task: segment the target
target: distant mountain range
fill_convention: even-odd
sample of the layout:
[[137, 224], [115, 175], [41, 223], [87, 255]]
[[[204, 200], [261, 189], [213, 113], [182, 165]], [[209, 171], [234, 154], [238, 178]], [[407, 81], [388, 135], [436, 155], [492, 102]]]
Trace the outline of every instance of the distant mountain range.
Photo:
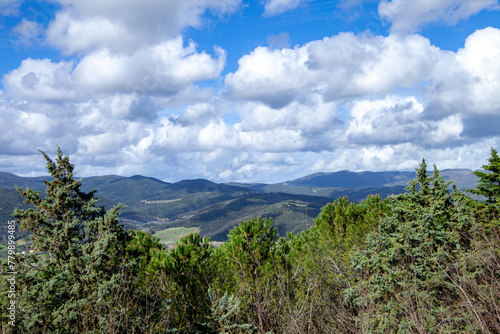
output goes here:
[[[252, 189], [257, 191], [266, 192], [278, 192], [316, 196], [322, 196], [335, 199], [343, 196], [347, 196], [353, 201], [358, 202], [364, 199], [368, 194], [379, 194], [384, 198], [392, 194], [398, 194], [403, 192], [408, 182], [416, 177], [416, 172], [404, 172], [396, 171], [374, 172], [367, 171], [361, 172], [354, 172], [345, 170], [336, 172], [311, 174], [294, 180], [275, 184], [248, 183], [230, 183], [228, 184]], [[458, 188], [463, 190], [475, 187], [477, 178], [471, 170], [463, 169], [447, 169], [439, 172], [447, 182], [453, 181]]]
[[[353, 201], [359, 202], [371, 194], [379, 194], [383, 197], [404, 192], [404, 188], [411, 179], [415, 178], [415, 172], [362, 172], [341, 171], [330, 173], [316, 173], [290, 181], [275, 184], [235, 183], [215, 183], [204, 179], [188, 180], [172, 183], [165, 182], [154, 178], [137, 175], [130, 177], [112, 175], [86, 178], [82, 179], [82, 190], [87, 192], [93, 189], [97, 189], [96, 196], [100, 199], [99, 204], [107, 208], [120, 203], [126, 204], [121, 216], [122, 223], [128, 228], [139, 228], [153, 232], [170, 227], [199, 227], [202, 235], [210, 236], [213, 240], [222, 241], [226, 239], [229, 230], [240, 222], [257, 216], [274, 218], [281, 235], [291, 232], [298, 232], [312, 225], [322, 206], [342, 196], [347, 196]], [[12, 174], [0, 172], [0, 225], [4, 225], [11, 219], [14, 207], [26, 207], [14, 186], [26, 187], [43, 192], [45, 187], [43, 180], [47, 177], [20, 177]], [[476, 184], [476, 178], [470, 170], [449, 169], [441, 171], [441, 175], [448, 181], [454, 180], [459, 189], [473, 188]]]

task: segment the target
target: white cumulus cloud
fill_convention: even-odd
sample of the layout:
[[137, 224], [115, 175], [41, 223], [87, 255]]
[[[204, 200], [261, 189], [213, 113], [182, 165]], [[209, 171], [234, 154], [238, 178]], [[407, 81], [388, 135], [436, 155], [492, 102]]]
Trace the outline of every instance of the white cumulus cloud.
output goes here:
[[379, 5], [378, 10], [380, 17], [392, 23], [391, 30], [401, 32], [414, 32], [426, 24], [437, 22], [453, 25], [460, 21], [478, 13], [483, 10], [487, 9], [496, 10], [500, 8], [499, 4], [497, 0], [438, 0], [426, 1], [404, 0], [382, 0]]
[[104, 48], [114, 51], [130, 52], [145, 45], [157, 44], [178, 34], [182, 28], [190, 26], [196, 27], [202, 24], [202, 16], [207, 10], [218, 16], [234, 13], [239, 7], [242, 0], [187, 0], [179, 1], [175, 0], [163, 1], [148, 0], [139, 2], [134, 0], [112, 0], [106, 1], [92, 0], [88, 1], [58, 0], [63, 8], [56, 13], [56, 17], [50, 24], [47, 30], [47, 42], [68, 53], [88, 52]]
[[23, 61], [20, 67], [5, 75], [3, 79], [6, 94], [15, 98], [51, 101], [56, 100], [88, 99], [120, 93], [127, 94], [142, 94], [153, 95], [157, 94], [174, 95], [181, 92], [192, 84], [204, 80], [217, 78], [223, 69], [225, 61], [225, 51], [219, 48], [216, 49], [217, 57], [215, 58], [204, 52], [196, 52], [196, 47], [192, 41], [184, 47], [182, 37], [177, 37], [153, 46], [142, 48], [129, 55], [123, 54], [113, 54], [104, 49], [89, 54], [81, 59], [76, 63], [69, 61], [53, 62], [48, 59], [33, 59], [29, 58]]
[[[51, 152], [58, 144], [69, 154], [83, 175], [110, 174], [145, 174], [175, 181], [184, 178], [204, 177], [217, 181], [284, 181], [284, 177], [301, 176], [309, 172], [349, 169], [362, 170], [414, 169], [424, 156], [429, 162], [440, 161], [439, 168], [460, 167], [478, 168], [477, 162], [489, 154], [489, 147], [500, 145], [500, 29], [486, 28], [472, 33], [457, 52], [441, 50], [421, 35], [400, 33], [437, 20], [430, 13], [445, 11], [447, 23], [472, 15], [477, 8], [496, 8], [483, 2], [471, 1], [469, 9], [464, 2], [450, 1], [423, 2], [383, 1], [379, 8], [392, 23], [394, 32], [387, 36], [374, 36], [367, 34], [341, 33], [290, 48], [287, 33], [269, 39], [267, 47], [259, 45], [239, 59], [237, 69], [222, 77], [228, 55], [221, 47], [200, 51], [195, 42], [182, 37], [182, 28], [204, 25], [204, 12], [222, 15], [234, 13], [241, 1], [188, 0], [147, 3], [144, 7], [133, 1], [120, 2], [121, 8], [113, 2], [64, 2], [46, 31], [48, 43], [71, 55], [67, 60], [26, 58], [20, 65], [3, 76], [3, 89], [0, 93], [0, 168], [8, 165], [4, 157], [12, 157], [14, 164], [43, 165], [43, 161], [26, 162], [39, 148]], [[39, 38], [41, 26], [21, 20], [16, 30], [25, 39]], [[276, 13], [297, 7], [300, 2], [268, 1]], [[396, 33], [399, 20], [411, 14], [408, 24]], [[352, 5], [361, 3], [357, 1], [347, 1]]]
[[274, 108], [280, 108], [294, 101], [305, 100], [310, 94], [321, 93], [327, 101], [373, 94], [385, 94], [399, 87], [411, 87], [428, 77], [436, 60], [441, 54], [440, 50], [430, 44], [429, 40], [418, 35], [378, 37], [341, 33], [335, 36], [318, 41], [314, 41], [291, 49], [273, 50], [263, 47], [258, 47], [251, 54], [241, 57], [237, 71], [227, 75], [225, 81], [233, 98], [245, 100], [258, 100]]

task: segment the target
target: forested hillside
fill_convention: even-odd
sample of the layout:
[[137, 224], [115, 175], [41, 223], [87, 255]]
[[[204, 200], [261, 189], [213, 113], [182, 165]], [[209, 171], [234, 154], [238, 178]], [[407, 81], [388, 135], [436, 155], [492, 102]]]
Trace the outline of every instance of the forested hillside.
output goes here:
[[[314, 196], [322, 196], [334, 199], [341, 197], [348, 196], [350, 200], [357, 202], [361, 201], [371, 194], [378, 194], [385, 198], [391, 195], [403, 193], [406, 185], [414, 176], [414, 172], [389, 171], [385, 172], [372, 172], [366, 171], [362, 172], [342, 171], [337, 172], [325, 173], [317, 173], [305, 176], [294, 180], [273, 184], [268, 184], [258, 183], [254, 184], [242, 183], [231, 183], [229, 184], [251, 189], [257, 191], [270, 193], [274, 193], [278, 192]], [[464, 190], [475, 186], [477, 178], [470, 170], [462, 169], [449, 169], [441, 171], [441, 176], [448, 181], [453, 181], [458, 188]]]
[[[111, 175], [81, 179], [82, 191], [89, 192], [96, 189], [95, 195], [99, 200], [97, 205], [109, 209], [120, 203], [125, 204], [120, 213], [120, 220], [126, 229], [141, 229], [152, 233], [174, 227], [197, 227], [202, 235], [210, 236], [213, 240], [223, 241], [227, 239], [228, 232], [242, 220], [258, 216], [275, 218], [281, 234], [285, 235], [289, 232], [299, 232], [305, 229], [308, 221], [312, 221], [318, 214], [321, 208], [333, 199], [327, 197], [280, 193], [268, 193], [242, 187], [214, 183], [204, 179], [186, 180], [174, 183], [168, 183], [157, 179], [141, 176], [126, 177]], [[11, 219], [15, 208], [27, 208], [15, 186], [41, 191], [41, 196], [44, 196], [45, 186], [41, 178], [25, 178], [6, 173], [0, 173], [0, 219], [0, 228], [5, 228]], [[0, 243], [5, 245], [7, 235], [0, 232]], [[27, 237], [26, 233], [16, 233], [16, 240]]]
[[[30, 190], [21, 190], [21, 194], [33, 207], [15, 211], [19, 228], [32, 233], [33, 253], [16, 256], [15, 292], [12, 297], [4, 287], [1, 297], [2, 321], [7, 331], [30, 333], [386, 333], [500, 333], [500, 158], [493, 148], [490, 158], [481, 171], [475, 172], [479, 183], [466, 193], [449, 184], [436, 167], [429, 173], [424, 159], [402, 194], [383, 199], [380, 195], [368, 195], [363, 201], [355, 202], [344, 196], [322, 207], [313, 224], [298, 234], [281, 235], [274, 220], [257, 217], [242, 217], [241, 223], [230, 230], [226, 242], [214, 249], [207, 238], [195, 233], [182, 238], [172, 250], [166, 250], [152, 234], [141, 231], [126, 231], [119, 223], [120, 205], [107, 209], [98, 206], [93, 193], [84, 191], [81, 182], [74, 179], [73, 167], [59, 149], [55, 162], [44, 154], [52, 179], [47, 183], [45, 198]], [[7, 287], [8, 269], [4, 264], [2, 286]], [[6, 309], [15, 304], [14, 321]], [[484, 201], [476, 200], [466, 195], [480, 196]], [[235, 208], [243, 205], [233, 198]], [[205, 215], [218, 214], [215, 208]]]
[[[109, 209], [120, 203], [125, 204], [120, 213], [120, 220], [126, 229], [141, 229], [152, 233], [175, 227], [197, 227], [201, 234], [218, 241], [226, 241], [229, 230], [241, 222], [256, 216], [274, 218], [281, 235], [285, 235], [289, 232], [298, 233], [308, 227], [308, 221], [313, 219], [319, 214], [321, 207], [338, 198], [346, 196], [352, 201], [359, 202], [365, 199], [368, 195], [377, 194], [384, 198], [391, 195], [403, 193], [405, 185], [412, 179], [414, 172], [357, 172], [341, 171], [332, 173], [318, 173], [299, 178], [295, 180], [273, 184], [246, 184], [242, 183], [218, 184], [204, 179], [188, 180], [170, 183], [153, 178], [138, 175], [130, 177], [112, 175], [82, 178], [82, 190], [86, 192], [96, 190], [95, 196], [99, 199], [98, 205]], [[4, 228], [12, 216], [15, 208], [27, 208], [15, 186], [41, 191], [43, 197], [45, 188], [43, 180], [51, 177], [21, 177], [7, 173], [0, 173], [0, 228]], [[457, 185], [460, 189], [474, 187], [477, 177], [468, 170], [445, 170], [442, 174], [446, 180], [458, 180]], [[6, 245], [6, 233], [0, 233], [0, 244]], [[28, 233], [17, 233], [16, 239], [24, 239]]]

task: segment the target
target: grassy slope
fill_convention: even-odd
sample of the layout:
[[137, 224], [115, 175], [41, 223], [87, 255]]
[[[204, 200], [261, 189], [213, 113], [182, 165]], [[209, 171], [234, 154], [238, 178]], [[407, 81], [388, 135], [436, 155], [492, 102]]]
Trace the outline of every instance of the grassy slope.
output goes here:
[[188, 228], [184, 227], [176, 227], [172, 228], [168, 228], [163, 230], [156, 231], [153, 235], [157, 238], [164, 244], [168, 247], [174, 246], [176, 241], [182, 237], [187, 235], [191, 233], [199, 232], [199, 228], [195, 227]]

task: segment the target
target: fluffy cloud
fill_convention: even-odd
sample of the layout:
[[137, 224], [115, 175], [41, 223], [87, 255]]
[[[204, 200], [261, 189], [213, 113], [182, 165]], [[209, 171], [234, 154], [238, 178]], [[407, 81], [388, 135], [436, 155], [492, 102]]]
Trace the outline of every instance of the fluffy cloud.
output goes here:
[[471, 112], [491, 114], [500, 114], [500, 97], [498, 93], [500, 89], [500, 52], [500, 29], [490, 28], [477, 31], [467, 38], [464, 48], [459, 50], [457, 54], [457, 60], [460, 65], [472, 78], [470, 87], [473, 103]]
[[346, 133], [348, 142], [359, 144], [383, 144], [392, 143], [409, 142], [420, 139], [425, 129], [425, 125], [418, 119], [423, 110], [423, 106], [413, 97], [402, 98], [400, 97], [388, 97], [384, 100], [368, 101], [368, 100], [356, 102], [351, 109], [351, 119]]
[[273, 50], [263, 47], [256, 48], [252, 53], [241, 58], [237, 72], [227, 75], [225, 81], [233, 98], [247, 100], [258, 100], [274, 108], [279, 108], [287, 105], [293, 101], [301, 101], [311, 94], [321, 93], [328, 101], [374, 94], [385, 94], [399, 87], [410, 87], [428, 77], [434, 63], [440, 55], [440, 50], [430, 45], [429, 41], [421, 36], [415, 35], [400, 37], [393, 35], [386, 37], [373, 37], [348, 33], [341, 33], [333, 37], [311, 42], [303, 46], [292, 49]]
[[43, 28], [41, 25], [34, 21], [23, 19], [19, 24], [12, 29], [12, 32], [17, 36], [18, 40], [17, 42], [18, 46], [29, 46], [34, 41], [38, 40], [43, 33]]
[[178, 37], [154, 46], [140, 49], [130, 55], [114, 55], [105, 50], [98, 51], [83, 58], [74, 70], [73, 75], [76, 83], [84, 89], [94, 92], [127, 92], [172, 94], [195, 82], [218, 77], [223, 68], [225, 60], [225, 51], [217, 47], [217, 58], [213, 58], [204, 52], [197, 53], [193, 41], [184, 48], [182, 38]]
[[463, 128], [461, 117], [457, 114], [435, 121], [426, 120], [423, 116], [424, 106], [414, 97], [406, 97], [388, 96], [384, 100], [364, 101], [359, 101], [354, 104], [350, 112], [351, 118], [346, 134], [347, 143], [363, 145], [376, 145], [414, 143], [423, 147], [446, 145], [452, 145], [454, 141], [460, 141]]
[[426, 117], [430, 119], [445, 118], [451, 115], [460, 115], [463, 123], [463, 134], [467, 137], [476, 138], [498, 135], [498, 130], [491, 125], [496, 124], [500, 118], [500, 97], [497, 93], [500, 89], [500, 66], [498, 62], [500, 58], [500, 29], [487, 28], [475, 32], [468, 37], [464, 47], [455, 54], [445, 54], [437, 63], [429, 81], [429, 85], [426, 89], [425, 97], [428, 102]]
[[[67, 61], [53, 61], [49, 59], [25, 59], [18, 68], [4, 75], [0, 109], [2, 122], [6, 126], [4, 151], [11, 153], [21, 149], [32, 153], [36, 149], [51, 150], [57, 143], [69, 153], [76, 152], [80, 159], [90, 158], [93, 164], [103, 167], [112, 164], [115, 168], [143, 158], [154, 162], [154, 131], [162, 132], [161, 120], [152, 127], [157, 118], [157, 114], [166, 108], [198, 101], [202, 104], [210, 99], [211, 89], [202, 90], [195, 85], [201, 81], [219, 78], [225, 64], [226, 54], [222, 48], [214, 47], [213, 55], [197, 51], [194, 41], [185, 41], [179, 33], [184, 27], [203, 25], [202, 14], [208, 11], [215, 16], [228, 15], [240, 7], [240, 0], [211, 1], [207, 0], [180, 1], [139, 3], [132, 1], [119, 2], [59, 1], [61, 8], [55, 11], [55, 19], [46, 22], [48, 27], [45, 32], [46, 42], [76, 56]], [[41, 35], [43, 26], [33, 21], [23, 20], [12, 30], [19, 38], [28, 41]], [[194, 122], [194, 116], [186, 112], [186, 120]]]
[[242, 118], [242, 130], [254, 131], [269, 130], [280, 128], [285, 128], [299, 130], [305, 134], [312, 134], [325, 131], [333, 128], [341, 122], [336, 116], [336, 104], [333, 102], [324, 102], [319, 94], [310, 95], [310, 99], [304, 103], [294, 102], [287, 106], [279, 109], [274, 109], [264, 104], [255, 102], [245, 103], [238, 108], [239, 113]]
[[[180, 34], [185, 27], [203, 25], [202, 12], [210, 11], [215, 15], [225, 15], [236, 11], [241, 1], [231, 0], [221, 1], [197, 0], [138, 3], [126, 1], [117, 5], [113, 2], [60, 2], [62, 7], [46, 30], [47, 42], [72, 55], [71, 60], [27, 59], [3, 77], [4, 92], [0, 91], [0, 167], [7, 166], [6, 155], [20, 164], [38, 148], [51, 152], [57, 144], [70, 154], [81, 175], [116, 174], [145, 174], [174, 181], [184, 178], [203, 177], [218, 181], [249, 181], [274, 182], [311, 172], [349, 168], [358, 170], [413, 169], [424, 156], [429, 162], [442, 161], [438, 168], [461, 167], [478, 168], [477, 162], [489, 154], [489, 146], [498, 146], [500, 114], [500, 29], [488, 28], [472, 33], [458, 52], [444, 51], [434, 46], [423, 36], [393, 33], [386, 37], [363, 34], [343, 33], [290, 48], [286, 33], [268, 39], [269, 47], [260, 46], [240, 58], [237, 70], [222, 77], [227, 55], [222, 48], [199, 52], [194, 41], [185, 40]], [[404, 29], [414, 29], [427, 22], [423, 14], [451, 8], [447, 23], [473, 14], [476, 7], [489, 8], [486, 2], [471, 1], [469, 8], [462, 2], [413, 3], [395, 0], [382, 2], [379, 9], [396, 29], [407, 11], [413, 11], [413, 18]], [[42, 27], [30, 21], [22, 21], [15, 30], [26, 40], [40, 37]], [[298, 6], [301, 1], [267, 1], [266, 15], [274, 15]], [[44, 161], [36, 160], [27, 167], [42, 166]], [[346, 2], [352, 5], [360, 4], [358, 0]]]
[[269, 179], [279, 175], [280, 166], [286, 165], [290, 169], [300, 169], [296, 161], [300, 161], [300, 156], [310, 151], [318, 151], [330, 149], [340, 139], [344, 123], [337, 118], [336, 107], [333, 102], [323, 102], [318, 96], [306, 104], [294, 103], [279, 110], [271, 109], [265, 105], [253, 102], [237, 104], [238, 121], [232, 124], [223, 118], [228, 115], [219, 113], [220, 102], [202, 103], [187, 107], [182, 114], [161, 118], [158, 125], [147, 135], [147, 151], [155, 156], [169, 157], [180, 165], [191, 165], [192, 172], [198, 171], [196, 175], [222, 180], [241, 180], [262, 176], [265, 170]]
[[130, 55], [120, 54], [112, 54], [105, 50], [96, 51], [84, 57], [77, 63], [63, 61], [55, 63], [48, 59], [27, 59], [22, 62], [21, 66], [4, 76], [4, 84], [7, 94], [15, 98], [37, 100], [61, 100], [84, 99], [97, 96], [121, 93], [128, 94], [156, 94], [173, 95], [180, 92], [193, 83], [218, 77], [223, 69], [225, 61], [225, 51], [217, 47], [217, 58], [212, 57], [204, 52], [197, 53], [193, 41], [184, 47], [182, 37], [177, 37], [153, 46], [140, 49]]
[[70, 100], [75, 98], [77, 93], [72, 88], [71, 72], [73, 68], [73, 62], [62, 61], [55, 63], [48, 59], [34, 59], [28, 58], [22, 62], [21, 66], [4, 76], [3, 82], [6, 92], [11, 98], [15, 98], [21, 100], [32, 100], [36, 101], [43, 100], [49, 101], [58, 100]]
[[268, 16], [272, 16], [280, 14], [289, 10], [291, 10], [297, 8], [300, 4], [310, 0], [267, 0], [265, 4], [265, 11], [264, 15]]
[[[439, 49], [431, 45], [428, 40], [418, 35], [374, 37], [344, 33], [290, 49], [272, 50], [261, 46], [240, 59], [238, 71], [227, 75], [225, 80], [232, 98], [240, 100], [252, 101], [258, 105], [245, 115], [244, 126], [258, 128], [285, 126], [293, 129], [292, 117], [286, 115], [285, 110], [295, 110], [290, 113], [307, 122], [308, 118], [295, 107], [306, 104], [313, 95], [325, 102], [332, 101], [338, 106], [354, 101], [349, 113], [350, 117], [349, 126], [346, 132], [346, 143], [394, 143], [418, 140], [424, 145], [455, 145], [469, 136], [478, 137], [473, 132], [489, 124], [482, 115], [490, 115], [494, 120], [499, 111], [500, 70], [498, 66], [500, 57], [500, 29], [488, 28], [475, 32], [468, 37], [463, 48], [456, 53]], [[407, 96], [382, 99], [378, 98], [403, 88]], [[483, 132], [484, 136], [491, 136], [496, 130]], [[329, 124], [320, 118], [318, 124]]]
[[184, 125], [191, 125], [207, 123], [218, 119], [222, 114], [222, 107], [217, 105], [214, 103], [200, 103], [187, 106], [183, 114], [179, 117], [179, 121]]
[[81, 133], [74, 126], [72, 115], [67, 115], [62, 108], [34, 102], [16, 101], [8, 101], [0, 90], [0, 147], [0, 155], [11, 155], [15, 157], [21, 155], [32, 155], [36, 153], [37, 148], [55, 147], [59, 143], [63, 144], [71, 150], [76, 149], [75, 141], [79, 140], [73, 135]]
[[244, 56], [238, 61], [239, 67], [237, 71], [226, 76], [225, 82], [229, 89], [232, 97], [239, 99], [259, 100], [274, 107], [281, 107], [290, 103], [297, 94], [299, 90], [306, 89], [312, 85], [312, 82], [315, 78], [309, 72], [306, 65], [307, 57], [306, 49], [302, 48], [277, 50], [271, 50], [265, 47], [258, 47], [249, 55]]
[[441, 22], [451, 25], [456, 24], [457, 22], [476, 14], [485, 9], [499, 9], [500, 7], [497, 0], [442, 0], [424, 1], [402, 0], [392, 0], [390, 1], [384, 0], [379, 3], [378, 11], [380, 16], [392, 23], [391, 30], [401, 32], [417, 31], [423, 25], [433, 22]]
[[374, 171], [389, 170], [414, 170], [424, 157], [429, 167], [436, 164], [439, 169], [457, 168], [458, 165], [462, 168], [477, 169], [482, 162], [490, 155], [490, 147], [497, 147], [500, 142], [497, 138], [481, 142], [471, 142], [460, 146], [443, 148], [422, 147], [412, 143], [405, 143], [394, 145], [385, 145], [381, 146], [369, 145], [362, 147], [345, 147], [333, 152], [316, 157], [316, 163], [311, 167], [310, 172], [343, 170], [348, 165], [350, 170], [355, 170], [359, 171], [368, 170]]
[[233, 13], [239, 8], [241, 0], [178, 0], [160, 1], [148, 0], [140, 2], [129, 0], [124, 1], [114, 0], [104, 2], [97, 0], [85, 1], [59, 0], [62, 9], [56, 13], [56, 17], [50, 24], [47, 30], [47, 42], [70, 54], [74, 53], [87, 52], [104, 48], [113, 51], [130, 52], [145, 45], [152, 45], [157, 44], [178, 34], [182, 28], [190, 26], [196, 27], [202, 24], [202, 14], [208, 11], [219, 16]]
[[291, 152], [301, 150], [306, 146], [306, 140], [302, 135], [300, 130], [296, 130], [284, 128], [262, 130], [258, 131], [252, 130], [243, 130], [240, 124], [229, 125], [221, 121], [212, 121], [207, 124], [185, 125], [170, 119], [164, 118], [155, 132], [155, 137], [153, 143], [153, 149], [164, 154], [186, 152], [209, 152], [216, 149], [222, 149], [235, 152], [239, 151], [262, 152]]

